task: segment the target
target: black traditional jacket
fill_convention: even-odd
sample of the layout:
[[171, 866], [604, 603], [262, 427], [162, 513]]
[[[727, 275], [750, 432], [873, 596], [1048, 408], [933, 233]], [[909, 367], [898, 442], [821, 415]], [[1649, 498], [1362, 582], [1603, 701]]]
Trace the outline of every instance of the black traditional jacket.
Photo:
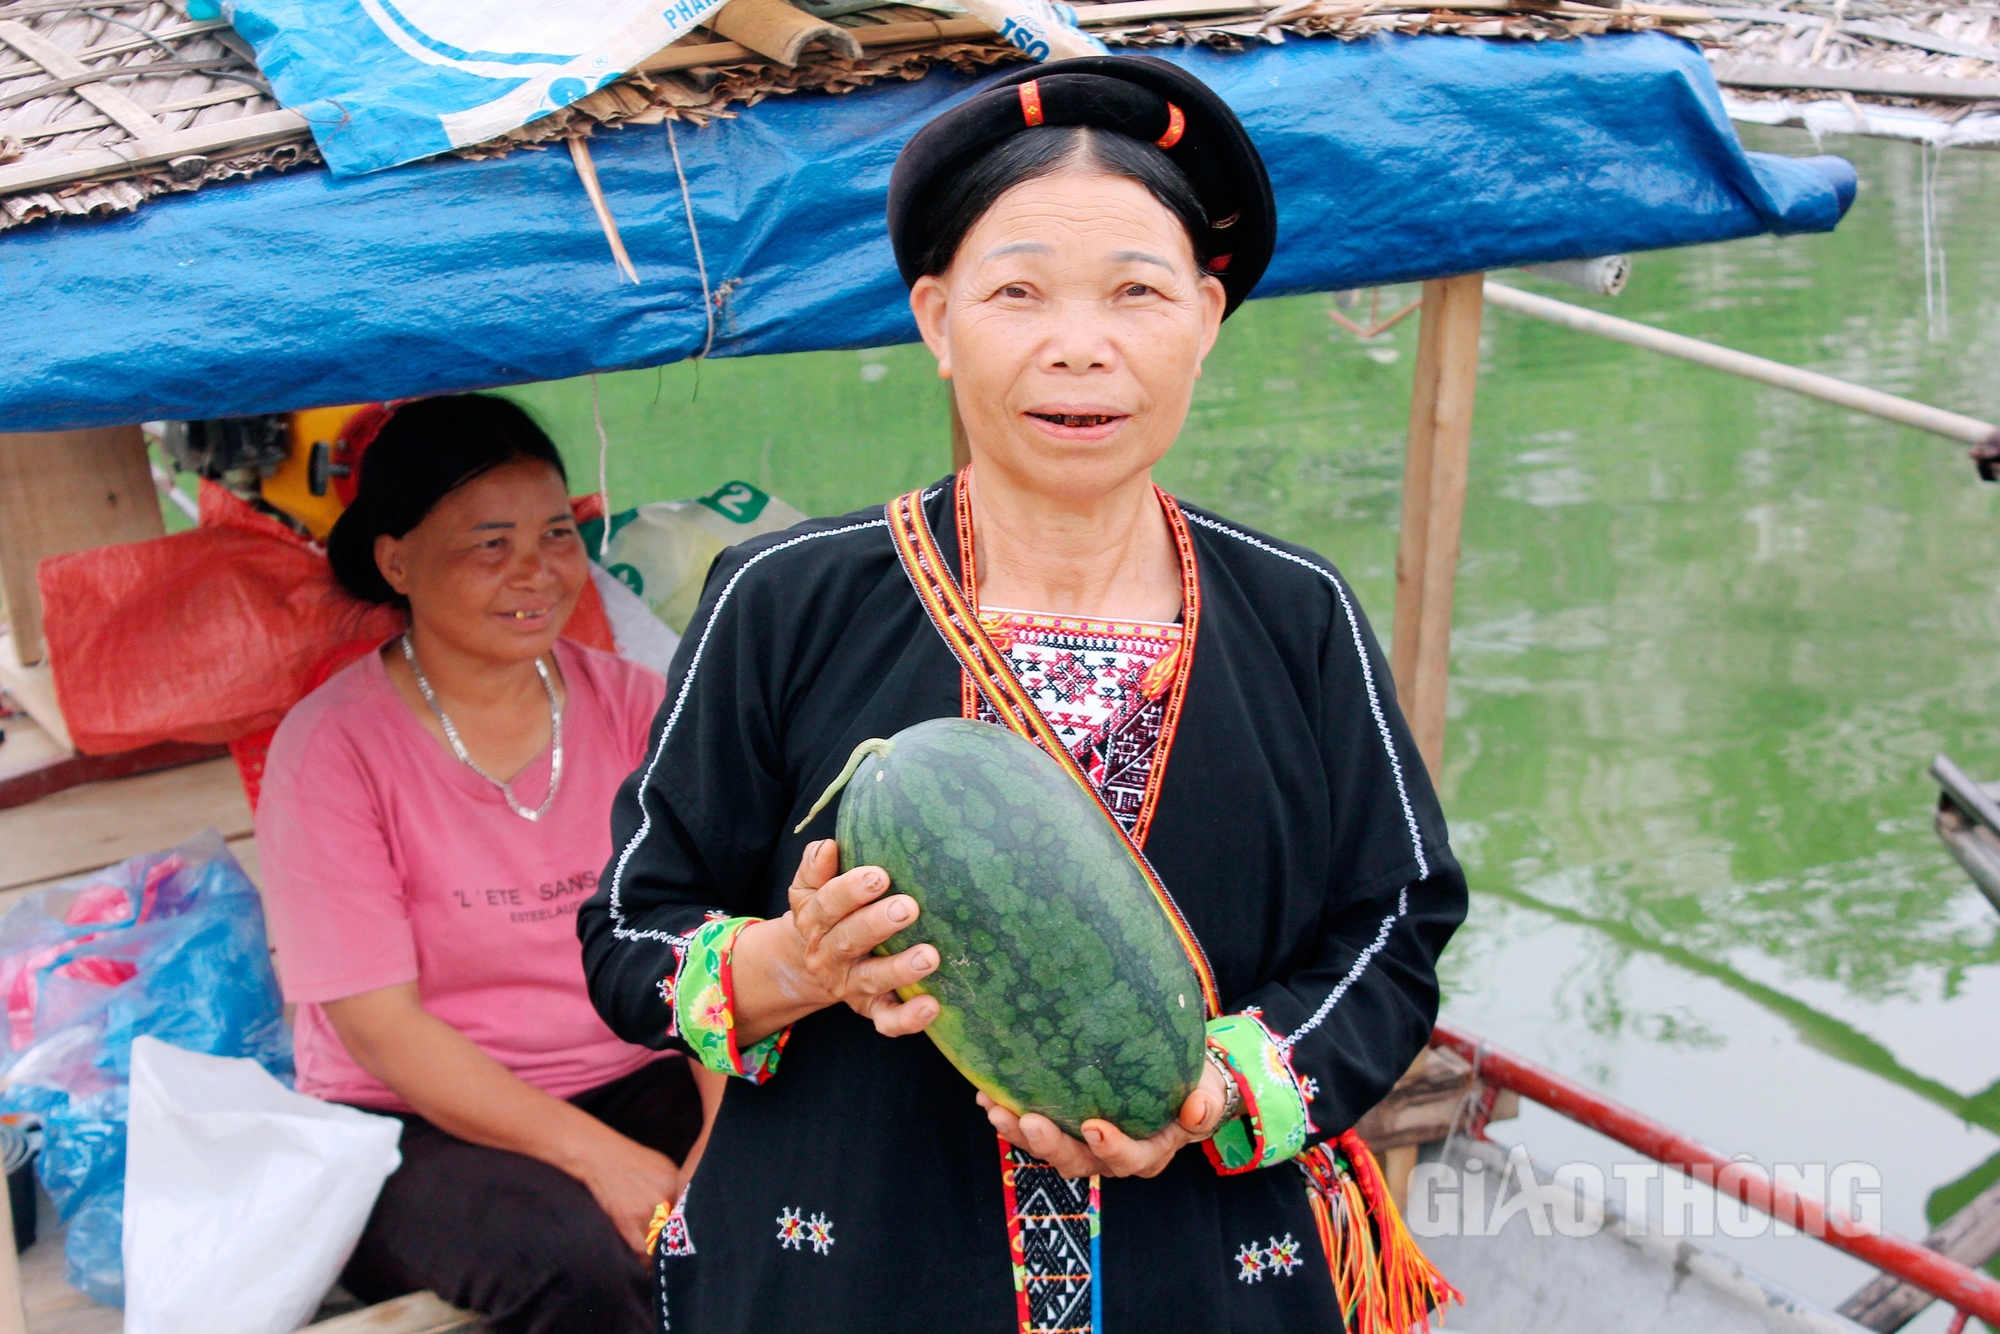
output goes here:
[[[1155, 1179], [1104, 1180], [1091, 1301], [1054, 1316], [1022, 1295], [1021, 1276], [1062, 1270], [1061, 1203], [1033, 1202], [1010, 1174], [972, 1087], [923, 1036], [889, 1039], [844, 1006], [799, 1021], [763, 1082], [731, 1081], [698, 1175], [659, 1245], [664, 1328], [706, 1334], [1068, 1330], [1266, 1332], [1340, 1329], [1341, 1319], [1300, 1170], [1286, 1162], [1226, 1177], [1192, 1146]], [[1466, 912], [1466, 891], [1432, 787], [1397, 706], [1383, 657], [1351, 590], [1326, 560], [1186, 506], [1201, 606], [1183, 707], [1144, 850], [1208, 954], [1225, 1012], [1257, 1015], [1310, 1118], [1310, 1143], [1342, 1132], [1384, 1095], [1426, 1042], [1438, 1006], [1437, 957]], [[622, 1038], [658, 1048], [685, 1044], [670, 1003], [693, 941], [720, 918], [780, 916], [805, 846], [832, 833], [833, 811], [792, 832], [859, 742], [962, 710], [961, 670], [914, 594], [878, 508], [769, 535], [721, 555], [674, 664], [646, 764], [623, 785], [613, 813], [613, 860], [578, 920], [590, 990], [599, 1012]], [[924, 511], [955, 574], [960, 565], [949, 484], [928, 493]]]

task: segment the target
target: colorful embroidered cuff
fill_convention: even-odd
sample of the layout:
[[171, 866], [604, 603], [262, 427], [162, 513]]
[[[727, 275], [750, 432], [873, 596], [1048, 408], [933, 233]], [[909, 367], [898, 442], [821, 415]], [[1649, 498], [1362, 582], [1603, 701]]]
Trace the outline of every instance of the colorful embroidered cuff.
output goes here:
[[1207, 1023], [1207, 1045], [1221, 1054], [1237, 1082], [1242, 1102], [1242, 1115], [1222, 1126], [1204, 1146], [1212, 1164], [1221, 1174], [1238, 1174], [1291, 1159], [1303, 1149], [1311, 1127], [1304, 1094], [1289, 1065], [1288, 1057], [1255, 1014], [1226, 1015]]
[[736, 1038], [731, 963], [734, 945], [743, 928], [761, 919], [742, 917], [707, 922], [694, 934], [674, 988], [674, 1008], [678, 1031], [698, 1060], [710, 1069], [762, 1083], [774, 1073], [790, 1031], [789, 1027], [752, 1045], [747, 1051], [739, 1051]]

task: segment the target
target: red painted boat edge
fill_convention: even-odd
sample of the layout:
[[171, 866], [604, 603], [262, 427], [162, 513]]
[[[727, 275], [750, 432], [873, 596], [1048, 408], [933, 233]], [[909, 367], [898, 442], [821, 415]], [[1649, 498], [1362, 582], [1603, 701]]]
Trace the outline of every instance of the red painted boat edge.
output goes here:
[[1995, 1326], [2000, 1328], [2000, 1283], [1907, 1239], [1869, 1229], [1843, 1212], [1772, 1179], [1754, 1163], [1739, 1161], [1566, 1077], [1442, 1022], [1435, 1025], [1430, 1045], [1448, 1048], [1472, 1063], [1479, 1078], [1537, 1102], [1837, 1248]]

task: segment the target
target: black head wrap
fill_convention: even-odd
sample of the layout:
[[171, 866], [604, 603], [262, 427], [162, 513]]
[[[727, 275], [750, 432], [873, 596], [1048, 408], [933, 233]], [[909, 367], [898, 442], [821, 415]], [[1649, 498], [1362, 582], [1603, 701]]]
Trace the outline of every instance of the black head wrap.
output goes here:
[[922, 235], [920, 203], [935, 186], [1007, 138], [1034, 125], [1081, 126], [1118, 133], [1158, 146], [1188, 180], [1208, 219], [1208, 269], [1222, 282], [1226, 295], [1225, 316], [1241, 304], [1265, 272], [1275, 245], [1276, 213], [1269, 180], [1258, 151], [1233, 111], [1200, 79], [1165, 60], [1141, 56], [1092, 56], [1023, 67], [1002, 75], [930, 121], [912, 137], [897, 159], [888, 194], [888, 224], [900, 271], [907, 285], [915, 283], [929, 238]]

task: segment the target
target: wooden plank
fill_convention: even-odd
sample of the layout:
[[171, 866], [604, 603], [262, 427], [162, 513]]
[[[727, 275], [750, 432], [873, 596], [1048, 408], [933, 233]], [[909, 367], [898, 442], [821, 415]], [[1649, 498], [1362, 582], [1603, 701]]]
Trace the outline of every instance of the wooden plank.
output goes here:
[[485, 1328], [479, 1317], [452, 1307], [430, 1292], [421, 1292], [305, 1327], [316, 1334], [445, 1334], [449, 1331], [467, 1331]]
[[0, 1334], [28, 1334], [21, 1270], [17, 1253], [11, 1208], [0, 1202]]
[[1452, 603], [1465, 492], [1483, 297], [1483, 275], [1473, 274], [1424, 282], [1416, 372], [1406, 455], [1391, 666], [1403, 711], [1434, 782], [1441, 781]]
[[39, 1215], [36, 1243], [18, 1258], [28, 1334], [121, 1334], [124, 1317], [119, 1309], [97, 1303], [66, 1282], [64, 1251], [67, 1230], [44, 1192], [38, 1192]]
[[[79, 79], [96, 73], [64, 50], [20, 23], [0, 20], [0, 39], [58, 79]], [[97, 107], [135, 138], [144, 138], [165, 132], [166, 127], [148, 111], [122, 92], [101, 83], [86, 83], [75, 87], [76, 94]], [[114, 67], [100, 72], [108, 76], [121, 67]]]
[[[1486, 1085], [1475, 1088], [1469, 1063], [1455, 1053], [1441, 1048], [1431, 1048], [1415, 1062], [1385, 1098], [1356, 1122], [1356, 1131], [1380, 1157], [1397, 1148], [1437, 1142], [1447, 1137], [1454, 1127], [1465, 1133], [1473, 1121], [1467, 1098], [1484, 1099]], [[1518, 1098], [1503, 1089], [1495, 1092], [1494, 1108], [1486, 1120], [1503, 1120], [1518, 1115]]]
[[[0, 628], [0, 685], [40, 728], [59, 753], [65, 755], [74, 753], [74, 747], [56, 697], [52, 670], [45, 662], [31, 667], [21, 664], [11, 632]], [[0, 595], [0, 605], [4, 605], [4, 595]]]
[[[1978, 1268], [2000, 1253], [2000, 1183], [1993, 1184], [1980, 1193], [1925, 1238], [1923, 1245], [1971, 1268]], [[1840, 1306], [1839, 1313], [1870, 1329], [1885, 1332], [1899, 1329], [1928, 1307], [1934, 1299], [1923, 1290], [1884, 1274], [1857, 1291]]]
[[251, 815], [233, 762], [225, 759], [70, 789], [25, 806], [0, 812], [0, 889], [20, 887], [79, 874], [142, 853], [167, 849], [212, 826], [228, 840], [252, 833]]
[[1967, 79], [1862, 69], [1836, 70], [1786, 65], [1717, 61], [1710, 66], [1719, 85], [1780, 90], [1821, 90], [1938, 100], [1977, 101], [2000, 98], [2000, 79]]
[[4, 730], [5, 741], [0, 743], [0, 807], [9, 804], [5, 799], [15, 780], [71, 758], [75, 752], [59, 742], [29, 714], [18, 712], [0, 722], [0, 730]]
[[1088, 26], [1149, 21], [1156, 19], [1223, 16], [1240, 13], [1251, 14], [1261, 12], [1266, 6], [1241, 0], [1132, 0], [1124, 3], [1108, 3], [1076, 7], [1079, 25]]
[[1379, 1156], [1397, 1147], [1434, 1142], [1447, 1136], [1455, 1120], [1463, 1120], [1460, 1112], [1471, 1083], [1470, 1065], [1453, 1053], [1431, 1051], [1428, 1059], [1412, 1067], [1382, 1100], [1357, 1122], [1355, 1130]]
[[[1968, 43], [1902, 24], [1846, 17], [1837, 25], [1840, 31], [1930, 51], [2000, 63], [2000, 48]], [[1787, 25], [1808, 29], [1826, 27], [1832, 18], [1790, 10], [1731, 8], [1716, 8], [1710, 12], [1715, 20]]]
[[240, 153], [309, 137], [308, 123], [298, 111], [278, 110], [156, 135], [109, 148], [84, 150], [59, 154], [37, 154], [25, 161], [0, 168], [0, 195], [23, 193], [109, 175], [128, 174], [135, 168], [158, 165], [179, 157], [229, 153]]
[[133, 425], [66, 432], [0, 434], [0, 604], [6, 609], [18, 661], [31, 666], [43, 659], [42, 612], [35, 567], [42, 558], [104, 545], [138, 541], [164, 536], [164, 526], [139, 426]]
[[105, 755], [62, 754], [49, 762], [0, 779], [0, 810], [23, 806], [62, 791], [88, 784], [170, 769], [228, 756], [227, 747], [178, 742], [164, 742], [141, 749]]
[[[993, 30], [981, 20], [970, 18], [883, 24], [851, 29], [863, 49], [916, 42], [951, 41], [993, 36]], [[751, 62], [767, 62], [771, 59], [735, 42], [713, 41], [670, 46], [642, 61], [634, 72], [649, 73]], [[5, 192], [4, 171], [0, 171], [0, 192]]]

